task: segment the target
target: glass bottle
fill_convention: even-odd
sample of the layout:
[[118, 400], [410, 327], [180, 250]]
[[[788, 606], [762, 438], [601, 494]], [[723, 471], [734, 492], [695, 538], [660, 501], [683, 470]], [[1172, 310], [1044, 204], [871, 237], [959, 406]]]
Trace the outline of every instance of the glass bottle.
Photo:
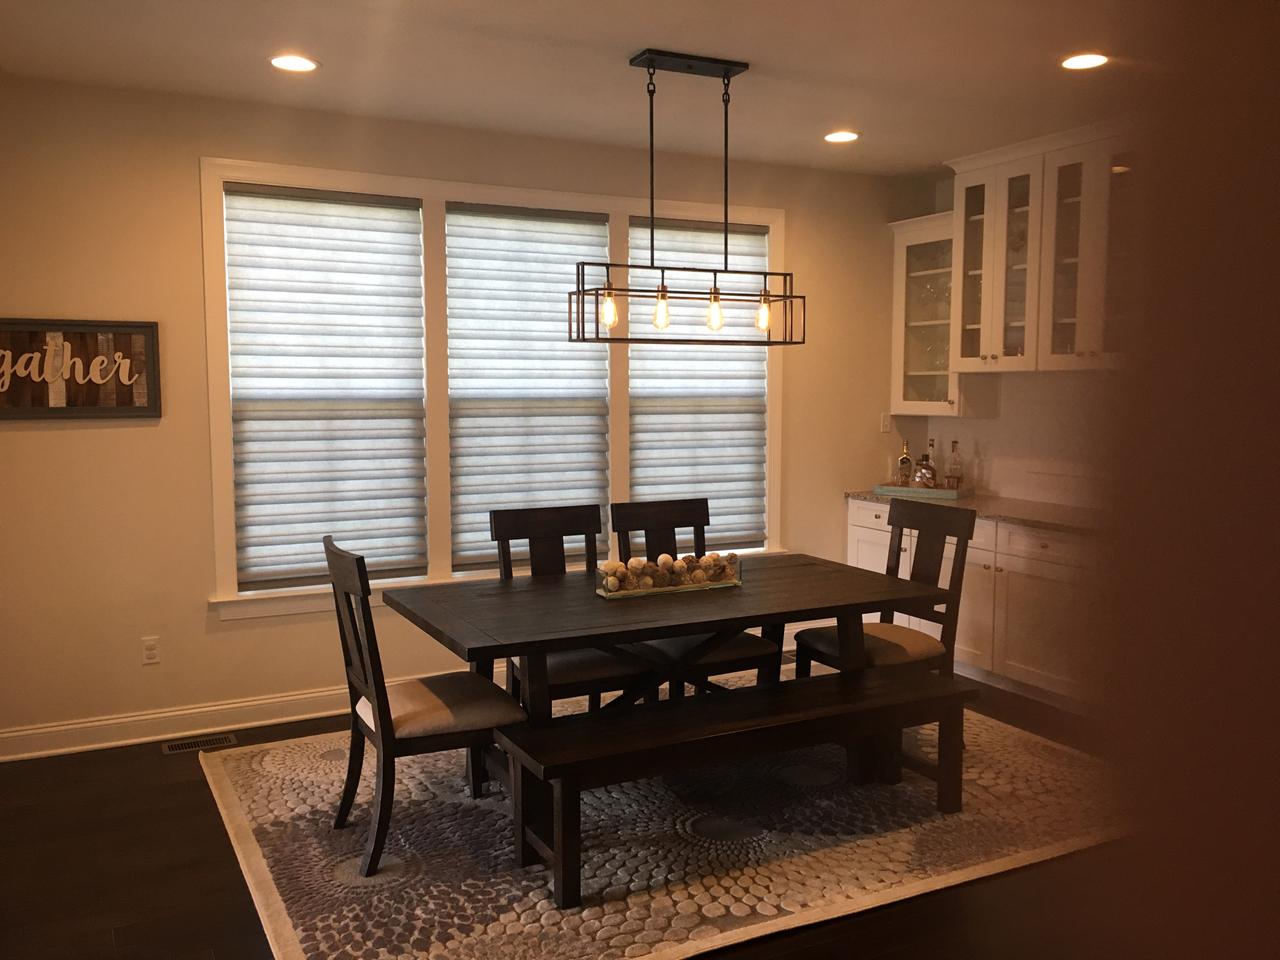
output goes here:
[[898, 467], [897, 474], [897, 481], [899, 485], [905, 487], [909, 486], [912, 478], [913, 466], [913, 462], [909, 452], [908, 443], [905, 439], [903, 443], [902, 453], [897, 462]]
[[934, 458], [934, 440], [930, 437], [928, 445], [928, 451], [922, 454], [915, 468], [912, 480], [912, 486], [926, 488], [934, 488], [937, 484], [937, 471], [933, 462]]
[[964, 476], [964, 467], [963, 460], [959, 451], [959, 440], [953, 440], [951, 444], [951, 451], [946, 463], [945, 476], [947, 488], [958, 489], [962, 487]]

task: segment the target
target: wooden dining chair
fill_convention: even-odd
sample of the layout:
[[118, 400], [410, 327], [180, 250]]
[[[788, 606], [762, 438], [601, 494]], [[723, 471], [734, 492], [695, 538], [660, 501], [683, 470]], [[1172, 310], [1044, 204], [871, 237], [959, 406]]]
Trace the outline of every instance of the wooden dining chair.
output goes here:
[[[704, 498], [616, 503], [611, 505], [612, 525], [617, 534], [620, 560], [627, 562], [633, 555], [632, 533], [643, 533], [645, 555], [651, 562], [663, 554], [679, 557], [678, 543], [680, 530], [691, 530], [694, 554], [700, 557], [706, 554], [705, 530], [710, 521], [708, 500]], [[757, 683], [778, 682], [781, 665], [781, 637], [771, 640], [744, 631], [723, 641], [695, 660], [685, 676], [696, 685], [713, 677], [753, 669], [757, 671]], [[674, 660], [685, 660], [706, 638], [704, 634], [660, 639], [639, 644]], [[684, 695], [684, 683], [671, 683], [668, 696], [678, 698]]]
[[[941, 504], [893, 499], [889, 509], [890, 540], [886, 574], [899, 577], [904, 530], [916, 531], [914, 555], [907, 580], [939, 587], [948, 537], [956, 540], [945, 602], [934, 606], [906, 611], [913, 617], [942, 625], [940, 638], [895, 622], [892, 610], [882, 613], [879, 623], [864, 623], [863, 628], [866, 661], [870, 669], [909, 669], [938, 672], [946, 677], [953, 674], [957, 623], [968, 543], [972, 539], [976, 518], [976, 511]], [[840, 666], [839, 645], [835, 626], [799, 630], [796, 639], [796, 677], [809, 677], [813, 660], [836, 669]]]
[[[491, 538], [498, 543], [500, 575], [506, 581], [514, 578], [512, 541], [528, 541], [530, 575], [535, 576], [562, 575], [566, 572], [565, 537], [583, 536], [586, 570], [594, 572], [598, 565], [596, 537], [601, 531], [601, 511], [597, 504], [568, 506], [490, 510]], [[601, 650], [583, 649], [547, 654], [547, 679], [551, 700], [587, 696], [589, 710], [599, 709], [603, 693], [622, 690], [646, 675], [643, 668], [622, 661]], [[525, 672], [520, 660], [508, 659], [506, 672], [508, 693], [517, 700], [521, 698]]]
[[484, 748], [493, 742], [493, 729], [527, 719], [521, 707], [495, 684], [476, 673], [459, 671], [389, 684], [385, 682], [370, 604], [370, 589], [365, 558], [337, 547], [329, 535], [323, 541], [334, 596], [351, 709], [351, 737], [346, 777], [334, 824], [335, 829], [345, 828], [360, 781], [366, 740], [372, 741], [377, 754], [373, 817], [361, 865], [361, 875], [368, 877], [376, 872], [386, 838], [392, 810], [396, 758], [454, 749], [468, 750], [469, 787], [473, 797], [478, 796], [483, 779]]

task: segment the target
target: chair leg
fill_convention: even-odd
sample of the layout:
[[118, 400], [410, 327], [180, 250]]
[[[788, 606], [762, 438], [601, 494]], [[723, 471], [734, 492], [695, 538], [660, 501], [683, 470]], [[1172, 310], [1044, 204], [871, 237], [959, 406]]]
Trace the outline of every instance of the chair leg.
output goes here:
[[394, 793], [394, 782], [395, 762], [393, 757], [387, 755], [388, 750], [378, 749], [377, 754], [377, 768], [375, 792], [373, 806], [374, 820], [371, 826], [364, 856], [361, 866], [361, 876], [370, 877], [376, 872], [383, 850], [391, 816]]
[[597, 691], [588, 693], [588, 712], [593, 712], [601, 710], [601, 693]]
[[781, 653], [760, 665], [757, 670], [757, 685], [762, 685], [775, 684], [780, 682], [781, 661]]
[[341, 829], [345, 827], [357, 792], [362, 771], [365, 743], [365, 737], [353, 717], [347, 772], [340, 801], [334, 821], [334, 829]]
[[803, 644], [797, 642], [795, 656], [795, 674], [796, 678], [807, 678], [811, 676], [811, 658], [807, 650]]
[[505, 681], [506, 691], [517, 703], [521, 703], [521, 686], [519, 677], [514, 660], [510, 659], [506, 660]]
[[479, 799], [483, 793], [483, 788], [488, 779], [485, 764], [485, 747], [481, 746], [467, 747], [466, 762], [466, 770], [469, 793], [472, 799]]
[[668, 699], [673, 700], [682, 699], [685, 695], [685, 683], [682, 681], [671, 681], [668, 685]]

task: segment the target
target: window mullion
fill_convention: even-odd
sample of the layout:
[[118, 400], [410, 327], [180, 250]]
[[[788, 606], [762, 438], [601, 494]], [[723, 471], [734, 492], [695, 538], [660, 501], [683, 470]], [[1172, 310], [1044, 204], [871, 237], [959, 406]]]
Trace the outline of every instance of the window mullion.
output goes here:
[[424, 319], [426, 403], [427, 514], [429, 577], [448, 577], [452, 574], [451, 523], [450, 417], [449, 412], [447, 302], [447, 272], [444, 200], [424, 198], [423, 211], [424, 287]]
[[[630, 434], [629, 345], [625, 343], [611, 343], [609, 349], [609, 503], [626, 502], [630, 500]], [[611, 210], [609, 220], [609, 261], [615, 263], [629, 263], [629, 213], [625, 208]], [[619, 325], [614, 336], [627, 336], [629, 310], [624, 307], [619, 309]], [[627, 276], [625, 272], [613, 277], [615, 286], [627, 286]], [[616, 559], [617, 548], [616, 538], [610, 537], [610, 556]]]

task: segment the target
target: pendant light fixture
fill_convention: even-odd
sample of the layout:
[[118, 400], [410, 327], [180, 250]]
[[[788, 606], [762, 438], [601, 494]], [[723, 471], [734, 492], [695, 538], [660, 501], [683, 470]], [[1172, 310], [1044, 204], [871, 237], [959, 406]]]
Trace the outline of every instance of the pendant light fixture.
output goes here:
[[[793, 274], [787, 272], [735, 270], [729, 268], [729, 115], [731, 78], [748, 70], [748, 63], [647, 49], [630, 58], [630, 65], [646, 69], [649, 113], [649, 265], [584, 261], [576, 263], [576, 286], [569, 296], [569, 340], [581, 342], [625, 342], [775, 346], [805, 343], [805, 297], [794, 292]], [[656, 214], [654, 124], [655, 73], [660, 70], [721, 79], [722, 87], [724, 145], [723, 162], [723, 262], [720, 268], [655, 262]], [[705, 331], [679, 335], [671, 331], [673, 301], [705, 303]], [[651, 331], [640, 331], [638, 336], [614, 334], [629, 299], [652, 303]], [[652, 285], [632, 284], [630, 271], [656, 273], [658, 282]], [[603, 273], [603, 283], [588, 284], [588, 275], [597, 281]], [[746, 326], [746, 318], [754, 315], [754, 325]], [[731, 322], [735, 316], [744, 321], [740, 324]]]

